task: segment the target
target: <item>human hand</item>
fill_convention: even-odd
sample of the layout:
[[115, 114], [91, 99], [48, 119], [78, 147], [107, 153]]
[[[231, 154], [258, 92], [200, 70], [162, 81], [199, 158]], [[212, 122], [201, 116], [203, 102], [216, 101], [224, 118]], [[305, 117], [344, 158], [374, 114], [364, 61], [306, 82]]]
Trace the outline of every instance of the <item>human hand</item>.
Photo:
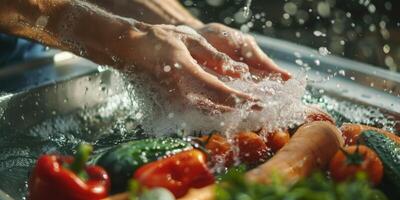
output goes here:
[[247, 65], [233, 60], [225, 54], [218, 51], [212, 46], [201, 36], [186, 27], [177, 27], [169, 25], [145, 25], [141, 30], [142, 32], [133, 31], [128, 34], [127, 40], [123, 40], [117, 45], [120, 49], [116, 53], [121, 61], [123, 66], [128, 66], [127, 70], [135, 69], [151, 75], [160, 83], [166, 86], [168, 92], [174, 96], [179, 95], [185, 97], [189, 102], [198, 106], [206, 110], [219, 111], [226, 111], [232, 109], [238, 101], [252, 99], [251, 95], [245, 93], [228, 86], [217, 77], [227, 77], [244, 78], [249, 75], [249, 70]]
[[253, 70], [260, 74], [264, 76], [273, 73], [279, 73], [285, 81], [291, 77], [289, 73], [278, 66], [260, 49], [255, 40], [251, 35], [245, 34], [239, 31], [217, 23], [210, 23], [197, 30], [208, 42], [221, 52], [225, 53], [233, 59], [240, 62], [246, 63], [249, 67], [251, 72]]

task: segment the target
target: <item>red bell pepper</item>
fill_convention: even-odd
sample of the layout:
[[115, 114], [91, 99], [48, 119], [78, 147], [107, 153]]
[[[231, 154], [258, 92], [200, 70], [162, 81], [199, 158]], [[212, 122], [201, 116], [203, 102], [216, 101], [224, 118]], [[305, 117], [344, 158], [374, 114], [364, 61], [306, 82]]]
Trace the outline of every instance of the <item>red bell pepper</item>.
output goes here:
[[206, 155], [202, 152], [198, 150], [191, 150], [189, 151], [185, 151], [164, 159], [160, 160], [144, 165], [135, 172], [134, 177], [141, 185], [149, 188], [162, 187], [169, 190], [178, 198], [184, 196], [190, 188], [200, 188], [213, 183], [215, 179], [213, 175], [209, 170], [206, 164]]
[[103, 168], [96, 166], [85, 166], [92, 149], [91, 145], [80, 145], [77, 154], [73, 157], [69, 156], [47, 155], [41, 156], [38, 160], [30, 180], [29, 183], [29, 200], [99, 200], [108, 196], [109, 186], [110, 186], [109, 177]]

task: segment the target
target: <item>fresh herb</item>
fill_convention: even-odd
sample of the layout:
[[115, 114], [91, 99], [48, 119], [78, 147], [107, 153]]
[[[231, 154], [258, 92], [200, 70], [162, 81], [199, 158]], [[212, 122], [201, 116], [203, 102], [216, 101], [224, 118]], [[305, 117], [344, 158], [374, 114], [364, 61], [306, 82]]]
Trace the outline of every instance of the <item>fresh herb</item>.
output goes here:
[[293, 185], [287, 185], [283, 183], [281, 178], [274, 176], [271, 185], [266, 185], [246, 182], [243, 175], [244, 171], [240, 169], [233, 169], [228, 172], [217, 185], [216, 198], [218, 200], [387, 200], [387, 197], [381, 192], [370, 185], [365, 175], [363, 174], [358, 174], [354, 180], [350, 182], [339, 183], [335, 183], [327, 178], [323, 173], [316, 173], [309, 177]]

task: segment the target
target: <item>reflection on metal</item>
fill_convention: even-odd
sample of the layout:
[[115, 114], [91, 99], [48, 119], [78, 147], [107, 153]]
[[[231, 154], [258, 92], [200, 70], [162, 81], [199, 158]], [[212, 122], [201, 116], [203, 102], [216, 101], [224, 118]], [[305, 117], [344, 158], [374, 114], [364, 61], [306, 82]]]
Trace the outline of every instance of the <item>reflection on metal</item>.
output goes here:
[[7, 78], [16, 74], [19, 74], [24, 72], [28, 70], [32, 70], [43, 66], [46, 65], [53, 64], [53, 56], [51, 55], [47, 56], [46, 56], [38, 58], [31, 60], [25, 61], [21, 63], [13, 64], [5, 67], [0, 70], [0, 80], [3, 79]]
[[[263, 50], [267, 52], [278, 64], [295, 74], [301, 71], [300, 65], [296, 64], [296, 60], [301, 60], [302, 65], [306, 64], [310, 69], [307, 74], [311, 80], [321, 80], [322, 77], [330, 77], [329, 81], [322, 81], [309, 84], [314, 87], [323, 89], [329, 93], [358, 102], [371, 105], [395, 112], [400, 114], [400, 74], [369, 65], [334, 56], [322, 56], [316, 50], [284, 41], [263, 36], [255, 35], [257, 41]], [[333, 73], [337, 75], [332, 77]], [[340, 72], [344, 72], [342, 75]]]
[[17, 92], [34, 88], [44, 85], [52, 84], [56, 82], [67, 80], [90, 73], [97, 71], [97, 66], [89, 61], [78, 57], [71, 53], [52, 50], [53, 51], [46, 52], [43, 56], [11, 65], [0, 68], [0, 93], [3, 90], [9, 92]]
[[[68, 81], [33, 89], [27, 92], [23, 92], [3, 98], [0, 98], [0, 108], [4, 108], [2, 120], [0, 120], [0, 124], [1, 132], [17, 127], [23, 130], [49, 118], [54, 117], [54, 113], [59, 114], [66, 114], [87, 107], [91, 107], [106, 101], [109, 96], [112, 96], [121, 92], [121, 79], [110, 71], [104, 71], [106, 72], [92, 74], [88, 76], [76, 78]], [[107, 93], [100, 91], [99, 87], [108, 87]]]
[[75, 55], [69, 52], [61, 52], [56, 54], [55, 54], [53, 58], [54, 63], [59, 63], [72, 59], [76, 57]]
[[1, 190], [0, 191], [0, 200], [13, 200], [9, 195], [5, 193]]

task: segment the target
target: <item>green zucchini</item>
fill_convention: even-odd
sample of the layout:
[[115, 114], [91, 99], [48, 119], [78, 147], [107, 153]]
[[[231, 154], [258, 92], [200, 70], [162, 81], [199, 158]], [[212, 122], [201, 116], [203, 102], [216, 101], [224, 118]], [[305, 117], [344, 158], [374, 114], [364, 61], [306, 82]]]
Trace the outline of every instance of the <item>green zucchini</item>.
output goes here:
[[375, 131], [365, 131], [361, 133], [361, 137], [365, 145], [369, 147], [375, 151], [381, 160], [384, 166], [384, 174], [385, 178], [391, 182], [396, 188], [400, 188], [400, 145], [386, 136]]
[[111, 179], [112, 193], [126, 191], [128, 182], [133, 176], [134, 172], [141, 166], [147, 163], [151, 162], [168, 155], [174, 154], [184, 150], [187, 150], [192, 148], [191, 144], [181, 139], [173, 138], [151, 138], [147, 139], [133, 141], [117, 146], [100, 155], [94, 160], [95, 164], [104, 168], [108, 173]]

